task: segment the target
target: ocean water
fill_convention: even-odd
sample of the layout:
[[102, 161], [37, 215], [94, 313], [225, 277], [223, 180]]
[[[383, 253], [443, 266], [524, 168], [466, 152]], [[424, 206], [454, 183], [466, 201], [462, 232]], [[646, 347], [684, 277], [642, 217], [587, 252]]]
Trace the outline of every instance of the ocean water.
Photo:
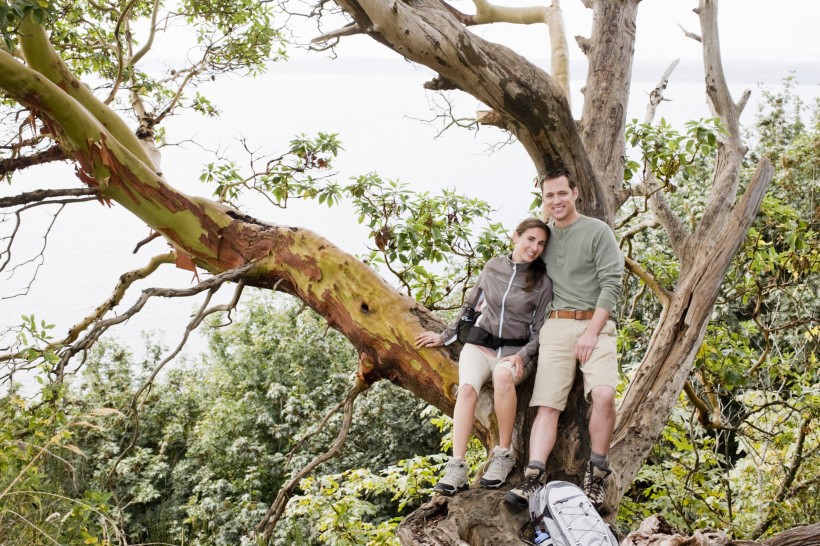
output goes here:
[[[163, 171], [174, 186], [189, 194], [208, 196], [211, 191], [197, 181], [204, 164], [213, 160], [215, 150], [244, 164], [241, 139], [245, 139], [251, 149], [275, 155], [284, 152], [291, 137], [320, 131], [338, 133], [345, 149], [334, 163], [335, 178], [342, 181], [374, 170], [386, 179], [403, 181], [418, 191], [437, 191], [445, 187], [486, 199], [497, 209], [494, 218], [510, 228], [527, 214], [535, 172], [523, 148], [515, 143], [503, 145], [506, 135], [491, 127], [475, 132], [454, 128], [442, 132], [443, 122], [431, 108], [452, 108], [457, 117], [469, 118], [484, 106], [462, 93], [434, 94], [421, 88], [433, 73], [398, 59], [351, 59], [347, 60], [306, 60], [273, 66], [264, 76], [254, 81], [226, 78], [217, 80], [205, 91], [222, 112], [217, 120], [185, 115], [170, 119], [167, 128], [169, 145], [163, 149]], [[53, 325], [56, 339], [108, 297], [122, 272], [144, 266], [151, 256], [165, 252], [169, 246], [157, 239], [134, 254], [134, 246], [149, 234], [148, 228], [122, 208], [92, 202], [63, 209], [50, 232], [43, 260], [39, 256], [43, 234], [57, 209], [27, 211], [13, 248], [10, 265], [0, 276], [0, 353], [10, 343], [7, 328], [19, 323], [21, 314], [32, 315]], [[357, 224], [348, 206], [332, 208], [295, 202], [283, 211], [256, 197], [245, 202], [242, 210], [265, 221], [310, 228], [350, 253], [364, 252], [369, 230]], [[111, 335], [140, 355], [145, 331], [172, 348], [180, 339], [191, 314], [201, 299], [152, 300], [138, 316], [110, 331]], [[820, 68], [807, 64], [737, 62], [725, 64], [735, 98], [747, 87], [754, 92], [741, 122], [752, 123], [761, 84], [778, 90], [781, 80], [795, 70], [800, 95], [810, 100], [820, 95]], [[658, 114], [674, 124], [710, 115], [697, 62], [683, 61], [673, 76]], [[37, 168], [0, 189], [0, 196], [40, 187], [78, 186], [70, 164]], [[628, 116], [643, 119], [647, 97], [668, 63], [646, 62], [636, 65]], [[185, 288], [197, 282], [192, 273], [166, 265], [149, 278], [134, 285], [118, 309], [120, 314], [149, 286]], [[573, 66], [573, 109], [579, 113], [585, 66]], [[204, 346], [203, 337], [194, 334], [185, 352], [195, 359]], [[0, 238], [10, 235], [15, 218], [5, 216], [0, 223]], [[230, 288], [224, 288], [215, 303], [230, 300]]]

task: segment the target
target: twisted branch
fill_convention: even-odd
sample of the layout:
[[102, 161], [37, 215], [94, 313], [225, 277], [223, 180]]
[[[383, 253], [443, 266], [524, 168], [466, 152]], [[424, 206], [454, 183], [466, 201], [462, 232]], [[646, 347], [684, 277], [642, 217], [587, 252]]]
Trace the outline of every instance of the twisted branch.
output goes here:
[[280, 489], [274, 502], [257, 527], [256, 533], [261, 533], [265, 539], [269, 539], [288, 504], [290, 494], [302, 479], [320, 465], [335, 456], [341, 449], [349, 433], [352, 424], [353, 404], [360, 393], [368, 389], [369, 385], [362, 381], [357, 379], [347, 394], [344, 400], [332, 408], [311, 435], [317, 432], [323, 428], [331, 416], [343, 405], [344, 409], [343, 422], [338, 435], [334, 443], [328, 451], [316, 457], [296, 474]]

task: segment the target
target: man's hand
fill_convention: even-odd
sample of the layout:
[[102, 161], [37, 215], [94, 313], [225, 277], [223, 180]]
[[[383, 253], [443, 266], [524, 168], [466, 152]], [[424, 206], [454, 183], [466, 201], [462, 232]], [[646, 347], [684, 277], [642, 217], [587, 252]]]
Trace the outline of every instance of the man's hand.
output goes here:
[[579, 338], [575, 347], [575, 355], [582, 366], [590, 357], [597, 343], [598, 336], [587, 329]]

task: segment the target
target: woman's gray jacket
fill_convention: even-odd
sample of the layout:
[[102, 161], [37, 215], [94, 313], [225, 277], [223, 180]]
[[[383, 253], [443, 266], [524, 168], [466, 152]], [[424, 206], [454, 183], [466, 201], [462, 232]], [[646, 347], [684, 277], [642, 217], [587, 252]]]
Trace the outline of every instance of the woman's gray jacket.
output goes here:
[[488, 261], [455, 320], [439, 335], [445, 346], [455, 342], [459, 320], [467, 308], [475, 302], [476, 295], [480, 289], [481, 293], [476, 310], [482, 313], [475, 324], [496, 337], [508, 339], [529, 339], [525, 346], [502, 346], [495, 352], [499, 358], [517, 353], [525, 364], [534, 358], [538, 350], [538, 339], [539, 331], [545, 320], [546, 309], [552, 297], [552, 282], [547, 273], [529, 293], [524, 291], [527, 272], [532, 265], [528, 263], [514, 263], [509, 256], [492, 258]]

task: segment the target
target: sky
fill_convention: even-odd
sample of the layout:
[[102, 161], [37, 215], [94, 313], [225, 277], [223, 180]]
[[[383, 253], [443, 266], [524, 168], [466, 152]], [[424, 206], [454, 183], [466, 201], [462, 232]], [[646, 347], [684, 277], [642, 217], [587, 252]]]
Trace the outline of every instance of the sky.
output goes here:
[[[405, 62], [369, 37], [355, 36], [344, 39], [337, 51], [338, 61], [292, 49], [290, 63], [276, 63], [259, 79], [220, 78], [205, 90], [223, 114], [218, 120], [185, 115], [171, 118], [166, 128], [172, 145], [163, 150], [163, 169], [170, 183], [188, 193], [209, 196], [209, 190], [197, 182], [203, 164], [213, 159], [208, 149], [238, 154], [240, 137], [274, 155], [283, 152], [293, 135], [338, 132], [345, 149], [334, 165], [339, 181], [375, 170], [384, 178], [406, 182], [419, 191], [452, 188], [489, 200], [497, 209], [495, 218], [511, 228], [527, 213], [534, 168], [520, 146], [495, 147], [505, 136], [495, 129], [482, 129], [476, 134], [455, 130], [439, 134], [440, 126], [422, 121], [431, 118], [430, 106], [441, 98], [421, 88], [432, 72]], [[149, 233], [147, 228], [120, 207], [105, 208], [92, 203], [63, 212], [53, 233], [46, 260], [26, 298], [0, 299], [0, 330], [27, 312], [55, 324], [58, 336], [107, 297], [121, 272], [143, 266], [151, 256], [168, 248], [158, 239], [133, 255], [130, 250]], [[812, 0], [723, 0], [720, 5], [721, 41], [725, 67], [735, 97], [745, 88], [754, 89], [752, 103], [759, 94], [757, 81], [776, 87], [789, 70], [797, 68], [801, 94], [820, 97], [820, 34], [814, 27], [820, 20], [820, 3]], [[700, 45], [683, 35], [677, 24], [695, 32], [699, 27], [692, 0], [642, 0], [637, 28], [636, 73], [629, 116], [641, 116], [649, 93], [667, 64], [678, 57], [683, 61], [673, 77], [659, 114], [677, 122], [709, 115], [698, 71]], [[265, 221], [311, 228], [349, 252], [363, 252], [368, 230], [352, 221], [349, 208], [328, 209], [294, 204], [284, 211], [254, 199], [243, 204], [243, 210]], [[150, 302], [143, 317], [133, 320], [114, 334], [136, 350], [141, 344], [141, 330], [159, 330], [165, 343], [174, 346], [187, 321], [192, 302]], [[494, 25], [470, 29], [486, 38], [514, 48], [538, 64], [546, 63], [548, 38], [544, 26]], [[562, 1], [569, 36], [588, 34], [591, 15], [578, 1]], [[137, 291], [148, 286], [189, 287], [195, 280], [189, 272], [168, 268], [134, 287]], [[582, 56], [573, 39], [571, 45], [573, 108], [580, 112], [580, 91], [585, 73]], [[51, 179], [76, 187], [72, 168], [64, 165], [31, 172], [32, 186]], [[0, 298], [24, 290], [33, 268], [0, 275]], [[456, 110], [467, 117], [483, 106], [473, 98], [454, 92]], [[28, 244], [16, 251], [16, 259], [39, 248], [39, 233], [31, 223]], [[185, 56], [177, 43], [166, 43], [149, 62], [159, 62], [159, 56]], [[751, 103], [742, 121], [751, 121], [755, 109]], [[467, 12], [472, 4], [459, 0], [455, 6]], [[17, 187], [0, 189], [1, 196]]]
[[[820, 2], [811, 0], [720, 0], [718, 10], [722, 54], [726, 60], [788, 61], [817, 62], [820, 57], [820, 33], [816, 30], [820, 20]], [[699, 33], [698, 16], [692, 11], [698, 5], [696, 0], [642, 0], [639, 7], [636, 34], [636, 60], [670, 60], [676, 58], [700, 58], [701, 51], [698, 43], [684, 36], [678, 24], [692, 32]], [[485, 38], [508, 46], [530, 59], [546, 57], [544, 50], [549, 40], [544, 25], [529, 25], [497, 24], [471, 27], [471, 31]], [[580, 58], [582, 54], [572, 38], [579, 35], [588, 37], [592, 18], [592, 11], [584, 7], [581, 0], [562, 0], [560, 4], [570, 40], [571, 57]], [[342, 48], [343, 55], [369, 57], [388, 57], [392, 54], [371, 39], [363, 36], [343, 39]], [[474, 12], [473, 3], [466, 0], [454, 0], [451, 5], [466, 13]], [[490, 3], [505, 6], [528, 6], [548, 3], [501, 0]]]

